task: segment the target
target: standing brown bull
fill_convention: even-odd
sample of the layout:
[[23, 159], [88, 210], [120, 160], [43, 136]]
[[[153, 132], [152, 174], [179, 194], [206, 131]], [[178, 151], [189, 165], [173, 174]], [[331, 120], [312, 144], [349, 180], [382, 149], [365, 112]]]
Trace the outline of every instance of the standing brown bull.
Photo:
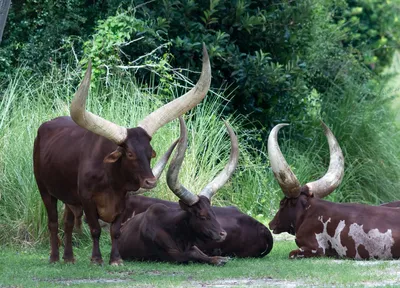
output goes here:
[[226, 123], [231, 141], [231, 153], [230, 160], [222, 172], [201, 191], [198, 196], [192, 193], [179, 183], [178, 178], [179, 171], [183, 161], [187, 143], [187, 134], [185, 125], [181, 120], [181, 138], [173, 159], [170, 164], [167, 175], [167, 184], [174, 194], [179, 197], [179, 207], [175, 208], [159, 203], [151, 205], [146, 211], [134, 216], [126, 222], [121, 230], [121, 236], [118, 242], [121, 255], [123, 259], [130, 259], [159, 261], [186, 262], [191, 261], [222, 265], [226, 262], [228, 258], [217, 256], [210, 257], [201, 251], [196, 245], [199, 239], [207, 242], [211, 241], [220, 242], [225, 240], [227, 234], [218, 222], [210, 203], [212, 197], [228, 180], [236, 168], [238, 157], [238, 144], [236, 136], [230, 127]]
[[110, 228], [112, 243], [110, 258], [110, 264], [117, 265], [122, 263], [116, 241], [120, 235], [120, 227], [125, 204], [125, 196], [128, 191], [135, 191], [141, 188], [152, 189], [157, 183], [150, 167], [150, 160], [156, 155], [150, 144], [152, 135], [162, 126], [186, 112], [199, 103], [205, 96], [209, 88], [211, 79], [211, 71], [208, 54], [203, 44], [203, 66], [200, 78], [196, 85], [187, 93], [153, 112], [140, 122], [137, 128], [124, 128], [84, 110], [90, 84], [91, 70], [90, 62], [81, 84], [72, 101], [70, 111], [71, 117], [59, 117], [45, 123], [40, 126], [34, 145], [34, 173], [39, 190], [48, 214], [48, 227], [50, 231], [51, 254], [50, 262], [59, 261], [57, 199], [66, 204], [65, 219], [65, 247], [63, 259], [67, 262], [74, 262], [71, 239], [74, 222], [74, 214], [78, 219], [83, 209], [89, 225], [93, 243], [93, 247], [91, 261], [95, 263], [103, 263], [99, 247], [99, 239], [101, 231], [98, 221], [99, 217], [106, 222], [112, 223]]
[[301, 186], [296, 177], [287, 164], [278, 146], [277, 135], [279, 129], [288, 124], [280, 124], [274, 127], [270, 134], [268, 141], [268, 151], [272, 170], [285, 196], [281, 201], [279, 210], [269, 225], [275, 234], [286, 232], [296, 236], [296, 243], [299, 248], [290, 252], [289, 258], [325, 256], [332, 256], [356, 259], [385, 259], [400, 258], [400, 209], [381, 206], [373, 206], [358, 204], [341, 204], [320, 200], [332, 192], [341, 182], [344, 172], [344, 159], [339, 144], [328, 127], [322, 123], [330, 147], [330, 163], [328, 171], [321, 179]]

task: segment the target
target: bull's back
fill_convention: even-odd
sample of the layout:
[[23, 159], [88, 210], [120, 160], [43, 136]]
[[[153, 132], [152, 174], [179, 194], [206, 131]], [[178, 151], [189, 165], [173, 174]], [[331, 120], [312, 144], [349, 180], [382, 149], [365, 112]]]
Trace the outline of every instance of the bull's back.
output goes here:
[[[398, 220], [400, 217], [400, 210], [396, 208], [358, 204], [345, 204], [333, 203], [322, 200], [313, 200], [301, 228], [296, 233], [296, 237], [299, 247], [305, 243], [310, 243], [314, 241], [317, 246], [313, 248], [322, 248], [326, 255], [352, 258], [359, 259], [385, 259], [400, 258], [400, 223]], [[335, 243], [334, 247], [329, 243]]]
[[85, 134], [87, 131], [75, 124], [70, 117], [59, 117], [44, 123], [39, 127], [37, 136], [34, 145], [34, 173], [40, 190], [45, 189], [52, 195], [66, 203], [71, 204], [77, 204], [77, 174], [79, 163], [79, 158]]
[[218, 221], [227, 233], [225, 241], [218, 243], [206, 243], [202, 244], [205, 251], [211, 251], [219, 248], [222, 256], [234, 256], [243, 258], [246, 257], [262, 257], [266, 255], [271, 251], [273, 243], [273, 239], [271, 234], [267, 227], [253, 218], [243, 213], [235, 207], [213, 207], [213, 209], [216, 214]]

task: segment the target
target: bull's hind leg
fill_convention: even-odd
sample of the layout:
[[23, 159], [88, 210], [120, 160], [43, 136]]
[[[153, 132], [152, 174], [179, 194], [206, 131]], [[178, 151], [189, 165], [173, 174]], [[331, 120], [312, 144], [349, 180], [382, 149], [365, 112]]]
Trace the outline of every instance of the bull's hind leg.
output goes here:
[[74, 263], [75, 261], [73, 254], [72, 243], [72, 233], [74, 225], [74, 221], [75, 217], [74, 214], [68, 205], [65, 205], [64, 218], [64, 253], [63, 258], [65, 262]]
[[53, 263], [59, 261], [59, 245], [60, 241], [58, 237], [58, 224], [57, 203], [57, 199], [49, 194], [45, 188], [38, 185], [43, 202], [47, 211], [48, 217], [48, 227], [50, 234], [50, 244], [51, 248], [50, 257], [50, 263]]
[[101, 233], [101, 228], [98, 220], [98, 216], [96, 207], [94, 203], [90, 200], [83, 200], [82, 202], [87, 221], [90, 228], [91, 236], [92, 236], [93, 244], [91, 262], [97, 264], [103, 264], [103, 262], [99, 246], [99, 241]]
[[290, 252], [289, 257], [291, 259], [300, 258], [304, 258], [319, 257], [324, 256], [322, 249], [318, 248], [319, 249], [313, 249], [306, 247], [301, 247], [301, 248], [294, 250]]

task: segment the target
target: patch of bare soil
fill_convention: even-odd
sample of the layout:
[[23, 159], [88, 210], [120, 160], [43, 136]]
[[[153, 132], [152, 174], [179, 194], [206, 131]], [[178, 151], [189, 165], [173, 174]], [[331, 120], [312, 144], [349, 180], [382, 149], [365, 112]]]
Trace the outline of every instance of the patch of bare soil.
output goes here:
[[284, 233], [276, 234], [272, 234], [274, 242], [275, 241], [293, 241], [295, 240], [295, 236], [285, 232]]
[[98, 278], [94, 279], [79, 279], [59, 280], [55, 280], [51, 282], [54, 282], [66, 285], [77, 284], [117, 284], [127, 282], [127, 280], [121, 279], [115, 279], [101, 278]]
[[203, 282], [191, 282], [191, 287], [205, 287], [209, 288], [226, 287], [281, 287], [293, 288], [291, 287], [298, 287], [299, 283], [288, 281], [269, 278], [251, 279], [253, 278], [239, 278], [237, 279], [233, 278], [231, 279], [227, 279], [211, 281]]

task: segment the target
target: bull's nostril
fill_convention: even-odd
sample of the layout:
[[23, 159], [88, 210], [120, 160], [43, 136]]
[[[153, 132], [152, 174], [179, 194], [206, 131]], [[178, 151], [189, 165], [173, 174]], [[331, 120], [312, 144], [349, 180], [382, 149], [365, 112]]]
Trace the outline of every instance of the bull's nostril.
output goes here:
[[144, 180], [144, 182], [145, 186], [150, 187], [155, 187], [157, 182], [157, 179], [148, 178]]
[[220, 236], [222, 237], [226, 237], [227, 233], [225, 231], [221, 231], [223, 232], [220, 232]]

